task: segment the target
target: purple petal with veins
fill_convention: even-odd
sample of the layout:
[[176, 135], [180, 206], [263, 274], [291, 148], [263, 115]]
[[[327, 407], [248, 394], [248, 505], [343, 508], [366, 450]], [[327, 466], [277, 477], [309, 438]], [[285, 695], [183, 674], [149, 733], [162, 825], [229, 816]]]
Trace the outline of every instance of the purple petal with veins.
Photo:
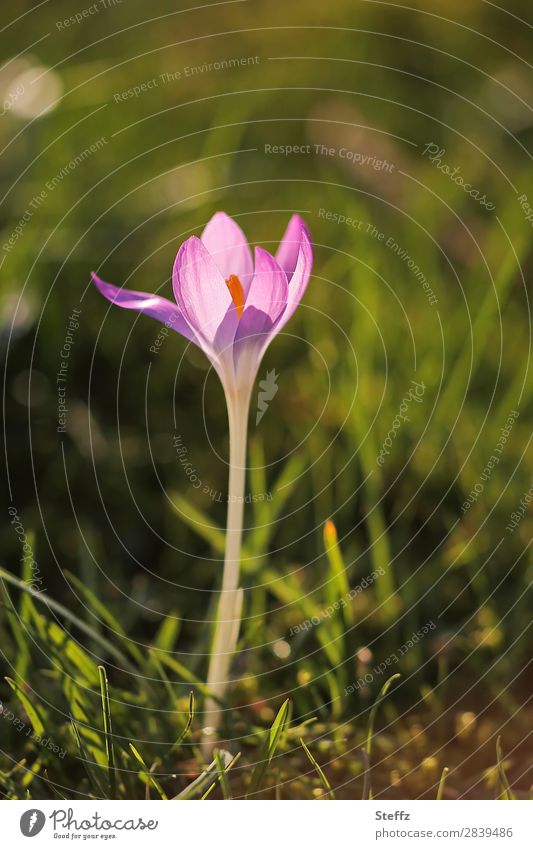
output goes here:
[[244, 311], [235, 335], [236, 357], [240, 356], [243, 346], [252, 346], [259, 356], [268, 343], [273, 326], [286, 307], [288, 294], [288, 287], [286, 274], [274, 258], [264, 249], [257, 247], [255, 251], [255, 272], [246, 301]]
[[289, 283], [296, 267], [302, 243], [303, 233], [309, 234], [305, 224], [299, 215], [293, 215], [288, 224], [276, 253], [276, 259], [280, 265], [286, 272]]
[[242, 230], [237, 223], [224, 212], [217, 212], [211, 219], [203, 231], [201, 239], [220, 271], [225, 280], [235, 274], [240, 280], [245, 292], [248, 291], [254, 270], [252, 256], [249, 244]]
[[287, 305], [276, 326], [275, 331], [279, 332], [293, 315], [305, 292], [309, 281], [313, 262], [313, 250], [309, 232], [305, 224], [298, 216], [294, 216], [291, 222], [296, 219], [298, 226], [298, 231], [295, 224], [292, 232], [295, 238], [298, 232], [298, 251], [294, 268], [291, 274], [287, 274], [289, 282], [288, 291]]
[[223, 276], [207, 249], [199, 238], [192, 236], [178, 250], [173, 271], [173, 288], [177, 303], [182, 313], [202, 343], [203, 348], [210, 359], [224, 353], [230, 355], [239, 319], [238, 314]]
[[107, 300], [118, 306], [147, 314], [199, 345], [193, 331], [181, 313], [178, 305], [165, 298], [148, 293], [120, 288], [104, 281], [92, 271], [91, 276], [94, 283]]

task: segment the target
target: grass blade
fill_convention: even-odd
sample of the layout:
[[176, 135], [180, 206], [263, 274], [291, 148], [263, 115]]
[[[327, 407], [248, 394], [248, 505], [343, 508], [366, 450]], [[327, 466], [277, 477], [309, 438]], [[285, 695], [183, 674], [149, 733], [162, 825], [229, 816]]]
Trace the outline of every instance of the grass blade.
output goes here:
[[[206, 695], [209, 695], [209, 691], [202, 680], [173, 657], [163, 653], [158, 659], [163, 666], [166, 666], [180, 677], [179, 684], [194, 684], [199, 692]], [[149, 653], [153, 661], [152, 650], [150, 648]]]
[[109, 612], [108, 608], [102, 603], [90, 589], [86, 587], [80, 579], [71, 572], [67, 571], [65, 573], [69, 582], [73, 584], [84, 600], [91, 611], [104, 622], [115, 635], [120, 637], [133, 659], [142, 667], [144, 658], [142, 653], [136, 644], [131, 642], [123, 628], [113, 615]]
[[288, 698], [281, 707], [273, 723], [265, 741], [261, 749], [258, 762], [255, 767], [250, 780], [247, 797], [258, 792], [261, 786], [262, 781], [267, 768], [271, 761], [279, 742], [287, 720], [289, 705]]
[[334, 801], [335, 796], [330, 784], [321, 767], [314, 757], [302, 738], [300, 738], [300, 742], [309, 760], [315, 769], [325, 789], [327, 796]]
[[23, 581], [19, 579], [6, 570], [0, 567], [0, 579], [1, 579], [27, 593], [34, 599], [42, 603], [48, 608], [63, 617], [81, 631], [104, 647], [108, 653], [121, 663], [128, 670], [136, 673], [136, 671], [132, 666], [127, 657], [108, 640], [80, 619], [78, 615], [69, 610], [61, 604], [50, 598], [45, 592], [36, 590], [29, 586]]
[[[214, 775], [217, 771], [217, 763], [214, 759], [207, 768], [192, 782], [182, 791], [178, 795], [174, 797], [174, 800], [182, 800], [191, 799], [204, 791], [207, 785], [210, 793], [210, 786]], [[226, 768], [232, 762], [232, 757], [230, 753], [225, 750], [219, 750], [220, 756]]]
[[195, 705], [195, 698], [192, 690], [189, 695], [189, 701], [188, 718], [186, 723], [183, 729], [175, 742], [171, 748], [171, 753], [178, 749], [184, 739], [188, 733], [191, 727], [194, 715]]
[[155, 788], [162, 800], [167, 800], [167, 796], [161, 785], [147, 766], [145, 761], [136, 747], [130, 742], [129, 747], [134, 757], [143, 768], [143, 770], [138, 773], [140, 779], [145, 785], [150, 784]]
[[189, 499], [174, 491], [170, 494], [171, 500], [171, 505], [174, 511], [182, 521], [198, 535], [212, 546], [214, 551], [218, 553], [223, 554], [225, 546], [225, 532], [220, 526], [216, 525], [208, 515], [198, 508], [192, 505]]
[[103, 722], [108, 770], [110, 795], [112, 799], [116, 798], [117, 788], [117, 781], [112, 733], [111, 712], [107, 676], [104, 666], [98, 666], [102, 703]]
[[447, 777], [449, 773], [449, 767], [444, 767], [442, 771], [437, 794], [437, 800], [442, 800], [446, 781]]
[[393, 682], [401, 677], [401, 673], [395, 673], [384, 683], [374, 704], [370, 712], [369, 720], [367, 730], [367, 735], [365, 749], [369, 757], [371, 756], [371, 748], [375, 718], [380, 705], [384, 700]]
[[343, 599], [346, 601], [346, 605], [341, 608], [341, 614], [348, 626], [353, 625], [354, 621], [353, 608], [349, 600], [350, 591], [345, 562], [338, 541], [337, 531], [335, 525], [330, 518], [324, 523], [324, 545], [328, 561], [333, 577], [331, 584], [335, 592], [336, 597], [329, 600], [334, 602]]
[[210, 794], [215, 787], [217, 782], [213, 782], [204, 793], [201, 797], [201, 800], [205, 800]]
[[214, 755], [214, 759], [216, 763], [218, 778], [224, 799], [230, 800], [231, 796], [228, 778], [228, 774], [240, 757], [240, 752], [232, 759], [230, 763], [226, 765], [219, 750], [215, 750]]
[[90, 784], [97, 793], [99, 798], [108, 798], [104, 788], [100, 781], [98, 771], [95, 764], [91, 759], [84, 745], [77, 725], [72, 715], [70, 718], [72, 728], [76, 741], [80, 755], [80, 759], [82, 763]]
[[367, 791], [368, 795], [363, 798], [371, 798], [370, 773], [370, 768], [371, 750], [374, 733], [374, 728], [375, 720], [379, 707], [386, 697], [388, 692], [394, 681], [401, 677], [401, 673], [395, 673], [384, 683], [374, 704], [370, 712], [367, 730], [367, 736], [364, 751], [368, 760], [365, 763], [368, 776], [368, 787]]
[[515, 800], [516, 798], [512, 790], [505, 771], [505, 768], [501, 743], [501, 737], [499, 736], [496, 742], [496, 752], [498, 772], [501, 790], [497, 798], [503, 800]]
[[363, 764], [363, 785], [362, 800], [370, 800], [372, 795], [371, 791], [370, 780], [370, 765], [369, 756], [367, 750], [363, 747], [360, 751], [361, 756]]
[[13, 679], [6, 677], [5, 679], [8, 684], [15, 693], [18, 699], [22, 705], [30, 721], [36, 735], [43, 737], [45, 734], [45, 728], [37, 710], [23, 690]]

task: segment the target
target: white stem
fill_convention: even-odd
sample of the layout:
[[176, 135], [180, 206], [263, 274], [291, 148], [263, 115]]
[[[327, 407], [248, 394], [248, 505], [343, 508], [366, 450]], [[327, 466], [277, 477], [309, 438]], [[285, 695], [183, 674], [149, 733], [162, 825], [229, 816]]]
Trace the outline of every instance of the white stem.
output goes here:
[[[218, 604], [215, 631], [208, 672], [207, 687], [212, 696], [206, 699], [204, 711], [204, 726], [216, 730], [219, 725], [221, 710], [220, 702], [224, 697], [227, 686], [231, 661], [237, 645], [241, 618], [242, 592], [239, 587], [240, 553], [242, 536], [248, 415], [249, 394], [247, 398], [232, 400], [228, 397], [229, 438], [230, 445], [227, 524], [224, 566], [220, 600]], [[209, 742], [205, 741], [204, 752], [209, 751]]]

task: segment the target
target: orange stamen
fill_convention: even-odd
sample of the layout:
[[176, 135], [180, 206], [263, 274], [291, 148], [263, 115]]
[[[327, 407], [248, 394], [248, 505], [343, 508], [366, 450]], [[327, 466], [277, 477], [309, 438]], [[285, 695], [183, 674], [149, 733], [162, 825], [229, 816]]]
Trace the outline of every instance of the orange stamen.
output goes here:
[[242, 284], [238, 276], [231, 274], [225, 281], [230, 293], [238, 314], [239, 320], [242, 316], [245, 302], [245, 296]]

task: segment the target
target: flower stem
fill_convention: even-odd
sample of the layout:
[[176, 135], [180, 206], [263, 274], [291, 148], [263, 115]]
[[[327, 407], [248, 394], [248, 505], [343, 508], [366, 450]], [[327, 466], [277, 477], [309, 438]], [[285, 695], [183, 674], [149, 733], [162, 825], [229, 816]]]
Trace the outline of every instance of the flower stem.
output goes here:
[[[242, 591], [239, 587], [240, 557], [243, 521], [246, 452], [249, 397], [228, 402], [229, 436], [230, 445], [227, 524], [224, 565], [221, 592], [216, 618], [215, 630], [208, 671], [207, 687], [212, 695], [206, 699], [204, 710], [204, 727], [217, 730], [222, 709], [220, 704], [226, 692], [231, 661], [238, 641], [242, 607]], [[203, 748], [207, 752], [209, 743]]]

